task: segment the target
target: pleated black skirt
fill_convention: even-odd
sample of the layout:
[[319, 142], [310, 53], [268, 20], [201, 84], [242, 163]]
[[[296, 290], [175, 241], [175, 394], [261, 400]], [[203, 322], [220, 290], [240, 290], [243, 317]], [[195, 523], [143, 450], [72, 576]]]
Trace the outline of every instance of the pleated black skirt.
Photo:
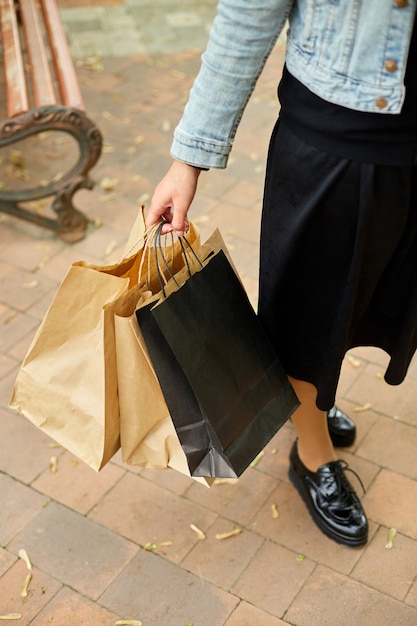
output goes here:
[[329, 410], [334, 403], [341, 366], [346, 351], [357, 346], [376, 346], [386, 351], [391, 358], [385, 374], [386, 381], [394, 385], [402, 383], [417, 345], [417, 166], [405, 167], [378, 165], [345, 159], [319, 151], [295, 136], [282, 122], [278, 122], [271, 139], [267, 168], [261, 235], [259, 314], [276, 348], [288, 375], [314, 384], [318, 390], [317, 405], [322, 410]]

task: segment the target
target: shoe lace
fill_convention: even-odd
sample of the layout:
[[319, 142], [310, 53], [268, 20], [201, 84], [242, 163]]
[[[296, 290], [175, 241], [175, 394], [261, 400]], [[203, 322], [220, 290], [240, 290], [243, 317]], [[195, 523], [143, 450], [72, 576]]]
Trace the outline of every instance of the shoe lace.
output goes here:
[[350, 467], [348, 463], [344, 460], [335, 461], [336, 466], [340, 470], [336, 472], [336, 474], [339, 485], [345, 489], [350, 489], [349, 484], [348, 486], [347, 480], [344, 474], [345, 470], [351, 472], [357, 479], [361, 487], [364, 495], [366, 491], [365, 487], [358, 473]]

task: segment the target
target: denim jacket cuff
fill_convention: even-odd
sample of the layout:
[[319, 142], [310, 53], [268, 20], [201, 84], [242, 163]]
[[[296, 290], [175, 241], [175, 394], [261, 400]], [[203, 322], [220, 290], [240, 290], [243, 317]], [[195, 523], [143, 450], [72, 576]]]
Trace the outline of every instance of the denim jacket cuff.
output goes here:
[[171, 155], [176, 159], [184, 162], [190, 165], [203, 169], [209, 169], [214, 168], [221, 169], [225, 169], [227, 165], [228, 159], [232, 146], [223, 144], [215, 143], [208, 140], [195, 138], [184, 135], [176, 130], [171, 148]]

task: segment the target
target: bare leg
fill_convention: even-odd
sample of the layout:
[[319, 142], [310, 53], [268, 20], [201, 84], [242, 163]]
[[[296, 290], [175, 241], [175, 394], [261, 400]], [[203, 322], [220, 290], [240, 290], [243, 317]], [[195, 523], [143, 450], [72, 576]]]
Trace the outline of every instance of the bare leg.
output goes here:
[[316, 400], [317, 392], [315, 387], [310, 383], [292, 378], [289, 379], [299, 399], [301, 405], [292, 416], [292, 420], [298, 436], [298, 443], [297, 445], [299, 456], [304, 465], [311, 471], [316, 472], [319, 467], [336, 459], [334, 449], [328, 431], [326, 412], [319, 410], [316, 405]]

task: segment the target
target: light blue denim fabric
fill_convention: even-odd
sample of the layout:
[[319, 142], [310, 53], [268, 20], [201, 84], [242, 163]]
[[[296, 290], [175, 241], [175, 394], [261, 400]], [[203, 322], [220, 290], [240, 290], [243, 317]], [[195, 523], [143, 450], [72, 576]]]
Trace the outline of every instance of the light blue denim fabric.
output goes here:
[[265, 63], [288, 17], [290, 26], [287, 39], [286, 62], [289, 71], [313, 92], [329, 101], [355, 110], [395, 114], [400, 112], [405, 94], [403, 81], [417, 0], [293, 0], [220, 0], [207, 47], [202, 57], [202, 65], [195, 81], [180, 123], [175, 130], [171, 153], [177, 159], [202, 168], [225, 168], [235, 134], [243, 112]]

